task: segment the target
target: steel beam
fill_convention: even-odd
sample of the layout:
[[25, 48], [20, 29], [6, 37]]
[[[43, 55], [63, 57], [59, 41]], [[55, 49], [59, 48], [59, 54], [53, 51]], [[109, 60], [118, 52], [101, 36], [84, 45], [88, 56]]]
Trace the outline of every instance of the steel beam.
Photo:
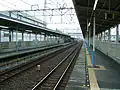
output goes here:
[[98, 20], [98, 21], [102, 21], [111, 23], [116, 24], [120, 23], [120, 21], [116, 20], [118, 21], [114, 21], [112, 20], [111, 22], [111, 20], [99, 19]]
[[11, 42], [11, 30], [9, 30], [9, 42]]
[[117, 25], [116, 30], [116, 43], [120, 42], [119, 41], [119, 25]]
[[109, 29], [108, 32], [108, 40], [110, 43], [111, 39], [111, 29]]
[[[87, 9], [91, 11], [93, 10], [93, 7], [81, 5], [76, 5], [76, 9], [77, 8], [84, 10], [86, 9], [87, 11]], [[96, 11], [99, 12], [110, 12], [108, 9], [106, 9], [96, 8]], [[119, 13], [119, 11], [111, 10], [111, 12], [116, 12]]]
[[2, 39], [1, 34], [1, 28], [0, 31], [0, 44], [1, 42], [1, 37]]

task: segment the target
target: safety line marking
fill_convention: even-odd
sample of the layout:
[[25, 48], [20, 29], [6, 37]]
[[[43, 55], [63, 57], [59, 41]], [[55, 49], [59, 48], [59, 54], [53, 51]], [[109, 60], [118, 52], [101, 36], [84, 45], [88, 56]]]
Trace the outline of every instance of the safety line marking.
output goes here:
[[[89, 79], [90, 83], [90, 90], [100, 90], [99, 85], [98, 85], [96, 76], [93, 68], [88, 68]], [[87, 64], [88, 66], [92, 66], [92, 65], [89, 53], [88, 52], [87, 47], [86, 50], [86, 54]]]

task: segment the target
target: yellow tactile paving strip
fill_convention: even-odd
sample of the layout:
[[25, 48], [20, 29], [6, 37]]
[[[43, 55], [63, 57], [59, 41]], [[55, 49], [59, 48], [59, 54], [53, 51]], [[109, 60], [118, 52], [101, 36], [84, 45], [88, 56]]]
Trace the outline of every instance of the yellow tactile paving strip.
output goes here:
[[106, 70], [106, 68], [105, 67], [101, 65], [96, 65], [100, 67], [99, 68], [95, 68], [95, 70]]
[[[93, 68], [88, 68], [89, 77], [90, 83], [90, 90], [100, 90], [99, 86], [98, 85], [95, 73]], [[86, 50], [86, 54], [87, 64], [88, 66], [92, 66], [92, 65], [91, 61], [90, 56], [87, 49]]]

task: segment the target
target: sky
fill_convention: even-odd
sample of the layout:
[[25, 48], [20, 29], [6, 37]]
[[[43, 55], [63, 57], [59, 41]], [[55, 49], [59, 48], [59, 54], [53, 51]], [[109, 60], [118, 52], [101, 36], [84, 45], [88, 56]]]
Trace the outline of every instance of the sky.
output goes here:
[[[81, 29], [74, 9], [70, 10], [54, 10], [53, 12], [50, 10], [45, 12], [41, 11], [37, 12], [26, 12], [29, 14], [44, 21], [44, 19], [47, 23], [47, 26], [48, 28], [56, 30], [56, 29], [60, 30], [65, 33], [81, 33]], [[4, 11], [8, 10], [6, 11], [13, 10], [31, 10], [32, 7], [32, 10], [39, 9], [43, 9], [44, 7], [44, 2], [45, 0], [0, 0], [0, 11]], [[70, 7], [74, 8], [73, 5], [72, 0], [46, 0], [47, 3], [46, 5], [46, 9], [50, 9], [63, 7], [70, 8]], [[50, 15], [54, 14], [53, 15], [55, 16], [48, 16]], [[44, 17], [43, 15], [48, 15]], [[73, 14], [75, 15], [72, 15]]]
[[[53, 14], [57, 16], [46, 16], [44, 17], [41, 15], [46, 14], [44, 15], [49, 15], [53, 12], [49, 11], [46, 11], [44, 14], [43, 11], [37, 12], [27, 12], [27, 13], [40, 19], [44, 21], [44, 19], [47, 23], [47, 26], [48, 28], [56, 30], [56, 29], [60, 30], [65, 33], [81, 33], [81, 29], [77, 19], [75, 12], [75, 10], [62, 10], [62, 13], [64, 13], [67, 15], [63, 15], [62, 18], [62, 25], [61, 22], [61, 11], [60, 10], [54, 11]], [[33, 10], [37, 9], [40, 8], [38, 9], [43, 9], [44, 7], [44, 2], [45, 0], [0, 0], [0, 11], [17, 10], [31, 10], [31, 6]], [[72, 0], [46, 0], [47, 3], [46, 6], [47, 10], [49, 7], [49, 9], [62, 7], [73, 7], [73, 5]], [[116, 34], [116, 28], [111, 28], [111, 34], [114, 35]], [[72, 14], [74, 13], [75, 15], [71, 16], [66, 14]], [[120, 35], [120, 32], [119, 33]]]

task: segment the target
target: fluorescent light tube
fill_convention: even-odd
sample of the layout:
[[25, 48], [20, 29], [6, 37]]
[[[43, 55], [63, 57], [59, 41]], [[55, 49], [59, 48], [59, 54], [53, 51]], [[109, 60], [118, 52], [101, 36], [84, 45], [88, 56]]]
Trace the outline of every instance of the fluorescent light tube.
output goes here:
[[0, 28], [6, 28], [4, 29], [10, 28], [5, 26], [0, 26]]
[[30, 30], [25, 30], [25, 31], [29, 32], [33, 32]]
[[95, 0], [95, 1], [93, 9], [94, 11], [96, 8], [96, 7], [98, 0]]
[[89, 22], [88, 26], [90, 26], [91, 23]]

